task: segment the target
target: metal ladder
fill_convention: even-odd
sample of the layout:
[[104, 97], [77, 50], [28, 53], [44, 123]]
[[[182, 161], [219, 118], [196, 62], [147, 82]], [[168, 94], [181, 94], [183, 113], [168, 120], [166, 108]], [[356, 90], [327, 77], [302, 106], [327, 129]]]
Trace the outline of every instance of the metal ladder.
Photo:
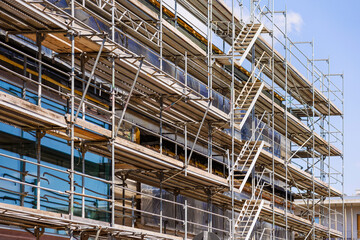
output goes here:
[[[256, 5], [255, 4], [254, 9], [258, 9], [259, 11], [256, 16], [254, 14], [252, 23], [244, 24], [234, 41], [234, 47], [229, 50], [227, 54], [228, 55], [232, 55], [234, 52], [234, 56], [239, 60], [235, 60], [235, 64], [241, 66], [255, 43], [260, 34], [267, 31], [264, 27], [264, 25], [258, 20], [260, 19], [263, 12], [263, 8], [260, 7], [261, 0], [258, 0]], [[255, 19], [259, 21], [254, 21]], [[240, 59], [237, 58], [240, 57]]]
[[[264, 112], [260, 118], [259, 117], [258, 123], [254, 130], [250, 139], [245, 142], [231, 169], [227, 180], [230, 184], [232, 176], [237, 177], [242, 177], [240, 185], [235, 185], [241, 193], [246, 183], [246, 182], [250, 176], [253, 168], [254, 168], [256, 161], [259, 156], [261, 151], [264, 146], [264, 142], [260, 140], [261, 135], [264, 129], [265, 128], [260, 128], [261, 123], [267, 113], [268, 112]], [[256, 132], [258, 134], [256, 137]]]
[[228, 55], [231, 55], [233, 52], [235, 57], [240, 57], [240, 59], [236, 60], [235, 61], [236, 64], [240, 66], [242, 65], [246, 58], [256, 41], [260, 34], [263, 32], [264, 26], [262, 23], [251, 23], [249, 24], [245, 24], [235, 39], [234, 46], [234, 48], [229, 49]]
[[235, 104], [234, 115], [234, 119], [236, 123], [237, 128], [241, 130], [252, 110], [258, 98], [264, 87], [264, 83], [259, 80], [260, 75], [265, 68], [271, 69], [271, 57], [264, 51], [261, 56], [256, 60], [257, 62], [253, 71], [244, 85], [241, 90], [236, 99]]
[[254, 189], [254, 191], [250, 199], [246, 200], [243, 206], [235, 223], [235, 239], [248, 240], [250, 239], [252, 232], [259, 217], [261, 211], [265, 202], [265, 201], [261, 198], [264, 186], [270, 184], [264, 181], [265, 174], [269, 173], [269, 178], [271, 182], [271, 172], [265, 168], [264, 168], [262, 172], [257, 174], [255, 178], [257, 179], [257, 183]]

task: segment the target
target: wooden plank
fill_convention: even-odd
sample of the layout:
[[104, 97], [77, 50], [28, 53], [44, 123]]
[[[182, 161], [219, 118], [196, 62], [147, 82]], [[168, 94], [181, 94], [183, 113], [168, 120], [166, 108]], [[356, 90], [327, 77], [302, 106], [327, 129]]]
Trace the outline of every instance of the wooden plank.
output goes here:
[[11, 225], [14, 224], [19, 220], [34, 226], [34, 222], [38, 222], [36, 226], [41, 225], [53, 225], [53, 228], [67, 229], [70, 223], [74, 226], [78, 226], [83, 229], [90, 228], [95, 229], [100, 226], [102, 227], [102, 232], [117, 232], [125, 232], [142, 235], [149, 236], [157, 237], [159, 239], [165, 239], [182, 240], [183, 238], [161, 233], [135, 228], [125, 226], [116, 224], [112, 226], [107, 222], [100, 221], [87, 218], [74, 217], [74, 219], [70, 221], [70, 215], [34, 209], [4, 203], [0, 203], [0, 209], [4, 211], [2, 216], [8, 215], [13, 219], [13, 223], [7, 223]]

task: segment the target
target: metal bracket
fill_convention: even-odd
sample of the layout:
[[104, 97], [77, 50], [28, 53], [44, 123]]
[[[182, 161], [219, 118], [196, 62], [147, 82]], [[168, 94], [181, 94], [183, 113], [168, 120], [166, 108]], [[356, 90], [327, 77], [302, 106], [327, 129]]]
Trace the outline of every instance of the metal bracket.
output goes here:
[[37, 240], [41, 238], [40, 237], [44, 234], [45, 229], [43, 227], [35, 226], [33, 232], [30, 230], [28, 229], [30, 228], [24, 228], [24, 229], [35, 237], [36, 237]]
[[46, 134], [46, 131], [44, 130], [37, 130], [36, 132], [36, 136], [38, 139], [42, 139]]

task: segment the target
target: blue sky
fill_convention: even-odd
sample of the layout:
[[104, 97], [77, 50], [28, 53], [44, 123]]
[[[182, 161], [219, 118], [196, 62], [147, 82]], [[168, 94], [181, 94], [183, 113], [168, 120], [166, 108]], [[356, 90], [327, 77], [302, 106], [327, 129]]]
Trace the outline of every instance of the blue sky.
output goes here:
[[340, 73], [344, 72], [345, 76], [345, 193], [349, 195], [354, 194], [355, 189], [360, 189], [360, 161], [357, 154], [360, 148], [359, 144], [360, 130], [359, 126], [360, 118], [360, 109], [359, 105], [360, 89], [360, 83], [357, 72], [360, 67], [360, 62], [359, 58], [360, 52], [360, 16], [357, 11], [360, 7], [360, 1], [355, 0], [342, 2], [331, 0], [305, 0], [299, 1], [295, 0], [287, 1], [287, 10], [295, 12], [299, 14], [303, 21], [300, 31], [294, 34], [294, 38], [300, 41], [304, 41], [314, 39], [315, 43], [315, 54], [316, 58], [325, 58], [330, 57], [331, 70], [335, 73]]
[[[333, 0], [286, 0], [288, 12], [293, 12], [297, 14], [301, 17], [302, 21], [293, 23], [298, 29], [291, 31], [291, 38], [296, 41], [310, 41], [314, 38], [315, 46], [315, 58], [325, 58], [330, 57], [331, 72], [336, 73], [340, 73], [344, 72], [345, 76], [345, 193], [351, 195], [355, 193], [355, 189], [360, 189], [360, 161], [357, 154], [360, 149], [359, 143], [360, 133], [360, 129], [359, 125], [360, 121], [360, 81], [357, 73], [360, 68], [360, 62], [359, 58], [360, 54], [360, 14], [357, 13], [360, 8], [360, 1], [356, 0], [337, 1]], [[284, 1], [275, 0], [276, 11], [284, 9]]]

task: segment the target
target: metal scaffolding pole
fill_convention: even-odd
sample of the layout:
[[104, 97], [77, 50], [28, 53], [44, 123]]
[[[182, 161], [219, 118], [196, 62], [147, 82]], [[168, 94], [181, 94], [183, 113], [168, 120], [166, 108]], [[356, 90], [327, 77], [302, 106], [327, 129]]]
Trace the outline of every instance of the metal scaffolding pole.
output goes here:
[[42, 42], [44, 38], [42, 34], [41, 33], [37, 33], [36, 36], [36, 42], [38, 49], [38, 53], [37, 51], [38, 57], [38, 89], [37, 102], [38, 106], [41, 106], [42, 85]]
[[284, 14], [285, 20], [285, 34], [284, 36], [285, 40], [285, 44], [284, 48], [285, 52], [284, 60], [285, 70], [285, 235], [286, 240], [290, 239], [288, 235], [288, 228], [289, 230], [288, 221], [288, 197], [289, 189], [291, 190], [288, 185], [289, 185], [288, 180], [288, 165], [289, 161], [288, 156], [288, 107], [288, 60], [287, 62], [288, 56], [287, 58], [288, 52], [288, 46], [287, 25], [287, 10], [285, 5], [285, 10]]
[[316, 212], [315, 203], [315, 140], [315, 121], [314, 123], [315, 115], [315, 90], [314, 92], [315, 86], [315, 82], [314, 69], [315, 65], [314, 58], [315, 60], [314, 51], [314, 41], [313, 39], [311, 43], [312, 49], [312, 57], [311, 62], [312, 66], [311, 70], [312, 86], [312, 116], [311, 127], [312, 125], [311, 131], [313, 139], [312, 146], [312, 175], [312, 226], [312, 239], [314, 240], [316, 239], [315, 218], [315, 210]]
[[[116, 112], [115, 89], [115, 80], [116, 82], [115, 76], [116, 72], [115, 65], [115, 56], [112, 56], [111, 61], [111, 93], [110, 97], [111, 107], [111, 158], [111, 226], [115, 226], [115, 208], [116, 204], [115, 199], [115, 141], [117, 134], [118, 128], [116, 128]], [[116, 0], [112, 0], [112, 10], [111, 35], [112, 41], [116, 42], [115, 29], [115, 16], [116, 4]]]
[[[345, 210], [344, 195], [344, 182], [344, 164], [345, 148], [344, 144], [345, 138], [345, 126], [344, 99], [344, 74], [341, 74], [342, 82], [341, 94], [342, 100], [342, 116], [341, 114], [342, 122], [342, 157], [341, 155], [342, 163], [342, 173], [341, 171], [342, 177], [342, 212], [343, 220], [342, 218], [343, 230], [345, 226], [345, 222], [346, 214], [344, 214]], [[343, 240], [344, 240], [344, 236], [343, 235]]]
[[212, 138], [213, 128], [211, 123], [209, 123], [208, 126], [208, 172], [211, 173], [212, 173], [213, 163], [213, 159], [212, 161], [213, 156], [212, 149]]
[[208, 0], [207, 3], [207, 8], [208, 12], [207, 17], [207, 53], [208, 77], [208, 98], [211, 99], [212, 97], [212, 76], [213, 78], [212, 69], [213, 60], [212, 55], [212, 10], [213, 6], [212, 4], [212, 0]]
[[[20, 186], [20, 194], [21, 192], [20, 199], [20, 206], [24, 206], [25, 202], [25, 186], [26, 185], [22, 184]], [[26, 162], [22, 161], [20, 163], [20, 171], [22, 172], [26, 172]], [[21, 182], [25, 182], [26, 178], [25, 174], [21, 174], [20, 176], [20, 180]], [[22, 130], [21, 130], [21, 136], [23, 139], [24, 135], [24, 131]], [[22, 154], [21, 153], [19, 157], [22, 159], [24, 158], [24, 155]]]
[[159, 118], [160, 118], [159, 125], [159, 136], [160, 134], [159, 141], [159, 146], [160, 154], [164, 153], [163, 152], [163, 113], [164, 109], [163, 104], [163, 96], [161, 96], [160, 99], [160, 109]]
[[[212, 0], [208, 0], [207, 3], [207, 50], [208, 80], [208, 98], [212, 100], [212, 76], [213, 78], [212, 69], [213, 60], [212, 55], [212, 15], [213, 7]], [[208, 138], [208, 172], [212, 174], [212, 128], [211, 123], [209, 123]]]
[[[274, 19], [275, 9], [275, 0], [272, 0], [271, 13], [271, 22], [272, 26], [271, 35], [271, 52], [272, 56], [271, 61], [272, 61], [271, 68], [271, 98], [272, 102], [271, 107], [271, 119], [272, 127], [271, 125], [272, 135], [271, 143], [272, 149], [272, 154], [271, 152], [272, 160], [272, 169], [275, 169], [275, 155], [274, 151], [275, 147], [275, 105], [274, 107], [275, 101], [275, 95], [274, 91], [275, 83], [275, 53], [274, 49], [275, 45], [275, 33], [274, 35], [275, 27], [275, 22], [274, 24], [275, 18]], [[272, 225], [271, 234], [272, 240], [276, 240], [275, 231], [275, 225], [276, 227], [275, 218], [275, 174], [272, 174]]]
[[37, 177], [36, 181], [37, 185], [36, 192], [36, 209], [40, 210], [41, 196], [41, 192], [40, 188], [41, 184], [41, 140], [44, 135], [42, 131], [41, 130], [37, 130], [36, 133], [36, 149], [37, 167]]
[[[95, 73], [96, 68], [99, 61], [105, 44], [106, 38], [104, 37], [102, 41], [102, 43], [99, 51], [98, 52], [96, 59], [91, 72], [88, 80], [86, 84], [86, 86], [82, 94], [82, 97], [80, 101], [79, 106], [76, 112], [74, 119], [75, 122], [79, 114], [81, 109], [82, 109], [85, 99], [86, 95], [91, 83], [91, 81]], [[85, 114], [83, 111], [83, 115]]]
[[207, 192], [208, 198], [207, 196], [207, 200], [208, 210], [207, 208], [208, 214], [207, 214], [208, 216], [208, 226], [207, 230], [208, 232], [212, 232], [212, 213], [211, 215], [212, 209], [212, 193], [211, 189], [208, 189]]
[[187, 176], [187, 172], [188, 160], [188, 141], [187, 132], [188, 134], [187, 127], [187, 123], [185, 123], [184, 126], [184, 164], [185, 172], [185, 176]]
[[[132, 94], [134, 90], [140, 73], [143, 63], [144, 58], [142, 56], [136, 73], [130, 91], [129, 89], [129, 93], [123, 108], [123, 110], [122, 112], [115, 131], [115, 135], [114, 137], [116, 138], [120, 129], [122, 123], [124, 119], [126, 111], [130, 101]], [[115, 81], [115, 77], [114, 76], [114, 81]], [[115, 124], [113, 127], [115, 128]], [[115, 86], [115, 83], [114, 84], [113, 86]]]
[[[24, 78], [23, 82], [22, 97], [22, 99], [26, 99], [27, 87], [27, 82]], [[23, 63], [23, 74], [26, 78], [27, 74], [27, 56], [24, 56]]]
[[[332, 225], [331, 224], [332, 220], [331, 219], [331, 193], [330, 189], [331, 185], [331, 149], [330, 145], [331, 139], [331, 132], [330, 123], [331, 119], [330, 115], [331, 113], [330, 97], [330, 77], [325, 78], [328, 80], [328, 89], [327, 93], [328, 101], [328, 125], [327, 123], [328, 131], [328, 138], [327, 140], [329, 144], [328, 147], [328, 173], [328, 187], [329, 185], [328, 192], [328, 224], [329, 228], [328, 233], [328, 239], [331, 239], [331, 232], [330, 230]], [[330, 75], [330, 56], [327, 61], [328, 67], [328, 75]], [[333, 208], [336, 210], [336, 207]], [[334, 213], [337, 214], [337, 212]], [[346, 235], [346, 234], [347, 233], [343, 234]], [[344, 230], [344, 225], [343, 228]]]
[[160, 233], [163, 233], [163, 184], [164, 176], [163, 172], [161, 172], [157, 175], [159, 176], [160, 192], [160, 220], [159, 218], [160, 223], [159, 230]]
[[[84, 219], [85, 217], [85, 177], [84, 175], [80, 178], [82, 178], [82, 192], [83, 196], [81, 198], [81, 215]], [[84, 80], [85, 79], [86, 69], [85, 71], [86, 67], [85, 65], [86, 63], [86, 58], [85, 54], [81, 54], [80, 59], [81, 76]], [[86, 147], [83, 145], [80, 146], [81, 151], [82, 169], [82, 174], [85, 174], [85, 161]], [[83, 112], [82, 119], [85, 120], [85, 104], [83, 104], [82, 109], [82, 114]], [[85, 91], [85, 82], [82, 82], [82, 89], [84, 93]]]
[[160, 7], [159, 12], [160, 10], [159, 17], [159, 59], [160, 63], [159, 67], [161, 71], [163, 68], [163, 21], [163, 0], [160, 0]]
[[[71, 92], [70, 99], [71, 103], [70, 122], [70, 136], [71, 146], [70, 169], [70, 204], [69, 209], [70, 219], [73, 220], [74, 214], [74, 192], [75, 188], [74, 187], [74, 166], [75, 142], [74, 127], [75, 121], [74, 123], [75, 111], [75, 36], [73, 30], [71, 30], [70, 32], [71, 46], [71, 72], [70, 76], [71, 88]], [[75, 19], [75, 0], [71, 0], [70, 5], [71, 3], [71, 17]], [[75, 25], [74, 21], [71, 21], [71, 25], [72, 29], [74, 29]], [[71, 239], [73, 239], [73, 236], [71, 235]]]
[[[230, 170], [234, 165], [235, 160], [234, 156], [235, 152], [234, 150], [235, 146], [235, 124], [234, 120], [235, 108], [235, 77], [234, 73], [235, 69], [235, 60], [234, 51], [231, 51], [231, 85], [230, 92], [231, 90], [230, 107], [230, 117], [231, 137], [232, 141], [231, 146], [231, 165], [229, 160], [228, 167]], [[231, 210], [231, 224], [230, 239], [235, 239], [235, 203], [234, 180], [234, 174], [232, 174], [231, 177], [231, 182], [230, 186], [232, 205]], [[231, 42], [232, 46], [231, 49], [235, 49], [235, 10], [234, 1], [236, 0], [232, 0], [231, 13], [232, 13], [231, 20], [232, 33], [231, 34]]]

